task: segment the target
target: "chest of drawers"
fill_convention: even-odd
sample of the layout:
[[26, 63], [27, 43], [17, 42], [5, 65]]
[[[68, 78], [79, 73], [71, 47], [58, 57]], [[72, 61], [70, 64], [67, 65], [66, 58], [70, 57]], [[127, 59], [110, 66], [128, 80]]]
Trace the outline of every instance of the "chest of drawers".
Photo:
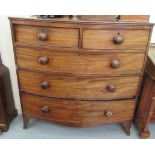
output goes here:
[[17, 69], [24, 121], [24, 127], [27, 128], [30, 117], [35, 117], [48, 120], [51, 120], [58, 123], [77, 127], [81, 127], [111, 123], [122, 123], [126, 133], [129, 134], [130, 128], [134, 113], [145, 62], [151, 32], [153, 24], [145, 22], [115, 22], [93, 21], [88, 21], [64, 19], [36, 19], [10, 18]]

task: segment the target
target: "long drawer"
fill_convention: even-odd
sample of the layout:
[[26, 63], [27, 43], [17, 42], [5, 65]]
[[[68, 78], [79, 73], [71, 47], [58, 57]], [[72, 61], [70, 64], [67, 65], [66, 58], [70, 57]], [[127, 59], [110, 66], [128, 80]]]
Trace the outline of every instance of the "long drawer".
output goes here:
[[15, 33], [15, 42], [21, 43], [25, 43], [43, 45], [53, 46], [66, 47], [77, 47], [78, 45], [79, 31], [78, 29], [66, 28], [60, 28], [35, 26], [34, 26], [16, 25], [14, 29]]
[[149, 37], [149, 31], [147, 30], [128, 30], [118, 29], [114, 30], [96, 29], [86, 29], [84, 30], [83, 31], [83, 48], [94, 49], [144, 49], [146, 48]]
[[61, 50], [49, 50], [41, 48], [35, 48], [17, 47], [16, 50], [17, 65], [21, 68], [36, 69], [41, 71], [54, 72], [59, 72], [79, 74], [93, 74], [112, 75], [110, 76], [124, 74], [141, 73], [142, 70], [145, 53], [141, 52], [129, 53], [131, 52], [117, 52], [117, 53], [112, 51], [110, 52], [99, 52], [94, 53], [88, 52], [84, 52], [84, 51], [79, 53], [77, 52]]
[[109, 101], [87, 101], [71, 100], [57, 99], [41, 97], [25, 94], [22, 93], [21, 95], [23, 110], [23, 112], [31, 116], [37, 117], [49, 120], [52, 120], [63, 124], [75, 126], [80, 127], [84, 126], [97, 125], [106, 123], [119, 122], [127, 121], [132, 119], [133, 114], [135, 107], [135, 100], [131, 100]]
[[127, 98], [131, 98], [135, 97], [137, 93], [137, 89], [139, 81], [139, 77], [137, 76], [121, 77], [105, 77], [99, 76], [101, 77], [85, 76], [76, 76], [62, 75], [46, 74], [39, 72], [33, 72], [29, 71], [19, 70], [18, 73], [19, 74], [20, 88], [23, 91], [50, 97], [65, 98], [81, 99], [98, 100], [109, 100]]

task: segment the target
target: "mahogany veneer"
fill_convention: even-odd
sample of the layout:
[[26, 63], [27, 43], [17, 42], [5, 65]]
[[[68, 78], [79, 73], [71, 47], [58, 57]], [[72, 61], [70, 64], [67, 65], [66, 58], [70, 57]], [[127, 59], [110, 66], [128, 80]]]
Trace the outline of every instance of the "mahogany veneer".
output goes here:
[[[112, 50], [110, 51], [106, 50], [101, 52], [93, 52], [87, 51], [89, 52], [84, 52], [76, 50], [60, 49], [55, 48], [51, 49], [47, 49], [34, 47], [35, 48], [23, 47], [16, 47], [16, 55], [17, 65], [21, 67], [22, 68], [26, 68], [30, 69], [35, 70], [50, 72], [64, 73], [75, 74], [87, 74], [110, 75], [112, 74], [116, 76], [119, 75], [137, 74], [141, 73], [141, 71], [143, 67], [143, 62], [145, 57], [145, 53], [144, 50], [124, 50], [123, 53], [119, 51]], [[134, 53], [134, 58], [133, 56]]]
[[[48, 98], [31, 95], [26, 94], [22, 93], [23, 108], [25, 109], [26, 117], [32, 116], [54, 121], [68, 125], [71, 125], [76, 127], [80, 127], [110, 123], [123, 122], [133, 117], [133, 112], [135, 107], [136, 101], [131, 99], [127, 100], [117, 101], [92, 101], [72, 100], [60, 99], [52, 98]], [[27, 123], [25, 123], [25, 127], [27, 127]]]
[[31, 117], [35, 117], [54, 121], [62, 124], [79, 127], [89, 126], [110, 123], [122, 123], [126, 133], [129, 134], [137, 99], [142, 77], [151, 33], [153, 25], [147, 22], [130, 22], [114, 21], [113, 19], [110, 21], [96, 21], [72, 20], [68, 18], [56, 19], [19, 18], [10, 18], [17, 69], [24, 121], [24, 128], [28, 127], [28, 122]]
[[[131, 98], [136, 96], [139, 81], [139, 77], [138, 76], [126, 77], [105, 77], [75, 76], [70, 76], [60, 75], [62, 76], [51, 74], [34, 72], [30, 71], [19, 70], [18, 73], [19, 77], [20, 89], [23, 91], [29, 92], [35, 94], [41, 95], [49, 97], [64, 98], [74, 99], [97, 100], [111, 100], [116, 99]], [[110, 89], [110, 87], [113, 87], [113, 90]]]

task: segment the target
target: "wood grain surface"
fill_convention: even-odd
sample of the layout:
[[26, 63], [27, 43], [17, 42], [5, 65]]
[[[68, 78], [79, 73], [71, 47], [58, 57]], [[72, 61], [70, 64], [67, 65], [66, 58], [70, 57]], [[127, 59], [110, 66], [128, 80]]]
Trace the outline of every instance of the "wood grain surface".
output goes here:
[[[136, 103], [135, 100], [131, 100], [111, 101], [88, 101], [68, 100], [60, 99], [48, 98], [31, 95], [26, 94], [22, 94], [21, 96], [23, 107], [24, 113], [31, 117], [37, 117], [41, 118], [55, 121], [63, 124], [80, 127], [95, 125], [97, 125], [107, 123], [115, 123], [117, 122], [130, 120], [133, 115], [134, 108]], [[41, 109], [41, 108], [45, 106], [46, 106], [50, 109], [47, 113], [43, 113]], [[108, 110], [112, 111], [112, 115], [108, 117], [104, 113]]]
[[[124, 75], [136, 73], [140, 74], [142, 71], [143, 63], [145, 55], [145, 53], [135, 53], [133, 57], [133, 53], [121, 53], [123, 52], [117, 53], [111, 53], [106, 52], [101, 53], [91, 52], [89, 53], [84, 51], [79, 53], [78, 51], [73, 51], [75, 52], [65, 50], [61, 51], [56, 50], [38, 49], [17, 47], [16, 50], [17, 63], [18, 67], [22, 68], [26, 68], [43, 71], [50, 72], [66, 73], [81, 74], [90, 74], [107, 75], [111, 76], [118, 75]], [[42, 64], [38, 62], [40, 58], [45, 57], [49, 60], [46, 64]], [[114, 60], [118, 61], [120, 64], [118, 68], [114, 68], [113, 69], [112, 64]]]
[[149, 17], [151, 16], [148, 15], [120, 15], [120, 20], [129, 21], [149, 21]]
[[[79, 30], [78, 29], [64, 28], [60, 28], [42, 27], [29, 26], [21, 25], [16, 25], [14, 30], [15, 32], [15, 41], [17, 42], [33, 44], [45, 45], [52, 46], [69, 47], [77, 47], [78, 45]], [[38, 34], [41, 32], [43, 32], [47, 34], [47, 40], [45, 41], [40, 41], [38, 38]]]
[[[84, 76], [62, 76], [51, 74], [47, 74], [43, 73], [20, 70], [18, 71], [20, 83], [20, 89], [24, 91], [29, 92], [36, 94], [40, 94], [44, 96], [62, 98], [86, 99], [99, 100], [109, 100], [127, 98], [132, 98], [136, 96], [137, 94], [137, 90], [139, 81], [139, 77], [137, 76], [125, 77], [94, 77], [88, 76], [90, 77]], [[44, 89], [40, 86], [44, 81], [48, 81], [48, 88]], [[110, 92], [108, 89], [109, 84], [110, 85], [115, 85], [113, 86], [117, 89], [113, 92]]]
[[[85, 29], [83, 32], [83, 45], [82, 47], [87, 49], [144, 49], [147, 47], [147, 43], [149, 38], [149, 31], [147, 30], [103, 30], [93, 30]], [[115, 44], [114, 45], [113, 38], [118, 35], [119, 32], [119, 35], [123, 37], [123, 43], [119, 45]]]

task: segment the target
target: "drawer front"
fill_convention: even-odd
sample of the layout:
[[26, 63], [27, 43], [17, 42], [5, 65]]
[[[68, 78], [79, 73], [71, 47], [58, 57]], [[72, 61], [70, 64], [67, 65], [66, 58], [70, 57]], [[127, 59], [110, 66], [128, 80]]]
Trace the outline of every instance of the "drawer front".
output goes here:
[[130, 98], [135, 97], [137, 93], [137, 89], [139, 81], [139, 77], [137, 76], [125, 77], [103, 77], [71, 76], [66, 75], [66, 76], [50, 74], [46, 74], [34, 72], [20, 70], [18, 71], [20, 83], [20, 88], [21, 90], [35, 94], [39, 94], [45, 96], [51, 97], [66, 98], [80, 99], [105, 100], [117, 99], [126, 98]]
[[149, 31], [147, 30], [91, 30], [87, 29], [83, 31], [83, 48], [94, 49], [145, 49], [147, 45], [149, 37]]
[[60, 123], [60, 122], [75, 126], [85, 126], [101, 124], [106, 123], [118, 122], [122, 122], [128, 120], [132, 120], [133, 112], [134, 114], [135, 104], [135, 100], [131, 100], [109, 101], [84, 101], [72, 100], [56, 99], [41, 97], [26, 94], [22, 94], [21, 96], [23, 108], [23, 112], [32, 116], [56, 121]]
[[78, 45], [79, 31], [78, 29], [62, 28], [44, 27], [27, 26], [21, 25], [16, 25], [15, 28], [15, 42], [24, 43], [34, 44], [43, 45], [55, 46], [64, 47], [77, 47]]
[[36, 69], [41, 71], [56, 72], [72, 73], [79, 74], [96, 74], [111, 75], [128, 74], [137, 73], [141, 73], [142, 68], [145, 55], [145, 53], [113, 53], [93, 53], [95, 54], [89, 53], [85, 53], [83, 52], [79, 54], [78, 52], [57, 51], [53, 50], [38, 49], [26, 48], [22, 48], [18, 47], [16, 49], [17, 65], [22, 68]]

